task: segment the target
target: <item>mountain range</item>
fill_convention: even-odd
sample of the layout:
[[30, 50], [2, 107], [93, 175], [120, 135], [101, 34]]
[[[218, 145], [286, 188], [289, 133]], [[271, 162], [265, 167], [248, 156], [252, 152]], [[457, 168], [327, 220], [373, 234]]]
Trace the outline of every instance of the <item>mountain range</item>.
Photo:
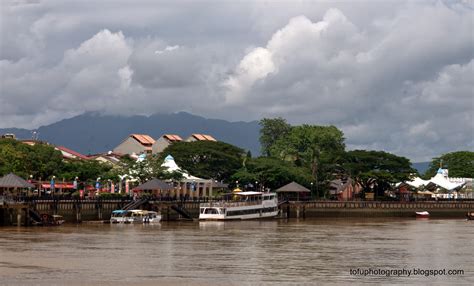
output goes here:
[[[258, 156], [260, 152], [259, 134], [260, 128], [258, 121], [244, 122], [233, 122], [217, 119], [209, 119], [184, 112], [169, 114], [156, 114], [149, 116], [134, 116], [126, 117], [122, 116], [102, 115], [95, 113], [87, 113], [44, 126], [34, 130], [15, 128], [0, 129], [0, 134], [13, 133], [20, 139], [31, 139], [35, 130], [39, 140], [66, 147], [86, 155], [91, 154], [103, 153], [111, 150], [119, 144], [129, 135], [134, 133], [147, 134], [156, 139], [165, 134], [176, 134], [184, 138], [194, 133], [200, 133], [212, 135], [216, 139], [239, 147], [251, 151], [253, 156]], [[412, 163], [412, 166], [422, 174], [429, 168], [429, 162]]]
[[216, 119], [209, 119], [184, 112], [169, 114], [156, 114], [149, 116], [134, 116], [126, 117], [122, 116], [102, 115], [95, 113], [87, 113], [44, 126], [34, 130], [11, 128], [0, 129], [0, 134], [11, 133], [15, 134], [18, 139], [31, 139], [35, 130], [39, 140], [66, 147], [84, 154], [95, 154], [110, 151], [118, 145], [131, 134], [147, 134], [156, 139], [165, 134], [175, 134], [180, 136], [184, 139], [194, 133], [208, 134], [220, 141], [232, 144], [246, 150], [250, 150], [253, 156], [259, 155], [259, 132], [260, 128], [258, 121], [244, 122], [232, 122]]

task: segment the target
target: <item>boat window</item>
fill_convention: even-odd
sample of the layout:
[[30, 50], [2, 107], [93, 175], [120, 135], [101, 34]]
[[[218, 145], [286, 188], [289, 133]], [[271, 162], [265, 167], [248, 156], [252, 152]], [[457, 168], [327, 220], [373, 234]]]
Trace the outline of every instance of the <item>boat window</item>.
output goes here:
[[213, 208], [208, 208], [206, 209], [205, 210], [205, 214], [218, 214], [218, 213], [217, 209]]

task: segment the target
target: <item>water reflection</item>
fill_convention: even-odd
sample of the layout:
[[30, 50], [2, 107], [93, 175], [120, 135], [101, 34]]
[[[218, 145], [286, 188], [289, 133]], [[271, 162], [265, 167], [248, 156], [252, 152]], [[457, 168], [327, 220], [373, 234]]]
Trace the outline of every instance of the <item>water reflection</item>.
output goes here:
[[[89, 284], [127, 285], [132, 284], [154, 285], [158, 282], [169, 285], [306, 285], [312, 285], [316, 282], [337, 285], [351, 283], [431, 284], [474, 285], [473, 275], [472, 240], [474, 236], [474, 223], [460, 220], [364, 220], [326, 219], [322, 220], [291, 220], [204, 222], [165, 222], [147, 225], [138, 224], [90, 225], [67, 225], [49, 228], [0, 228], [0, 274], [3, 284], [39, 285], [62, 284], [80, 285]], [[356, 268], [378, 267], [392, 269], [407, 267], [417, 267], [426, 269], [443, 268], [459, 268], [465, 270], [465, 276], [447, 277], [359, 277], [349, 276], [349, 269]]]

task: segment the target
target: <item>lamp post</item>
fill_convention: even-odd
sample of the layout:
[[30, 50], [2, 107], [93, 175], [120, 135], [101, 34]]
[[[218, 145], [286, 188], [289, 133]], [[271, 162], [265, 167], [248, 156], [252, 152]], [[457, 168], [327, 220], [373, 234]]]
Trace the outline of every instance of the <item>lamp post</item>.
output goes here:
[[99, 195], [100, 185], [100, 179], [102, 178], [98, 177], [96, 181], [95, 188], [96, 186], [96, 193], [97, 197]]
[[52, 177], [52, 178], [50, 182], [50, 192], [53, 197], [54, 197], [55, 189], [55, 178], [57, 177], [53, 176]]
[[[29, 176], [29, 183], [32, 183], [33, 181], [33, 176], [31, 173]], [[29, 192], [31, 189], [32, 188], [28, 188], [27, 193], [27, 197], [29, 197]]]
[[313, 198], [314, 199], [315, 195], [314, 197], [313, 188], [314, 183], [312, 182], [310, 183], [311, 187], [311, 195]]

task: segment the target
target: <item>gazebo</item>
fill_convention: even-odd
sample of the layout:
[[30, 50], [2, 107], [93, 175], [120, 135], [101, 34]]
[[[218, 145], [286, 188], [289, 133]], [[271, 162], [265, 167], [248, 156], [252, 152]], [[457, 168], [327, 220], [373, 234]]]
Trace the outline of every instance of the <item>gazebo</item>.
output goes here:
[[18, 190], [34, 188], [35, 186], [22, 178], [12, 173], [10, 173], [0, 178], [0, 195], [2, 195], [5, 191], [9, 191], [11, 190], [16, 191]]
[[295, 182], [292, 182], [288, 184], [277, 189], [276, 191], [280, 198], [280, 200], [283, 196], [290, 200], [294, 200], [299, 201], [300, 197], [305, 198], [307, 198], [310, 193], [311, 195], [311, 191], [305, 187]]
[[154, 178], [140, 185], [133, 189], [135, 191], [151, 191], [151, 193], [156, 195], [160, 194], [161, 195], [163, 191], [170, 191], [174, 189], [173, 186], [163, 181], [156, 178]]

